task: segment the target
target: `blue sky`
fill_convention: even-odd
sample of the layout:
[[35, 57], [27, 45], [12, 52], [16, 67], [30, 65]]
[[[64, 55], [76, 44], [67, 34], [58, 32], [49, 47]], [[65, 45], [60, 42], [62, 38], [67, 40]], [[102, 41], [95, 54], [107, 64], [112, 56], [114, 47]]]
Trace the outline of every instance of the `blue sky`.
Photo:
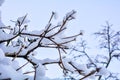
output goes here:
[[76, 18], [76, 19], [72, 21], [68, 24], [68, 28], [67, 33], [68, 34], [78, 33], [80, 30], [84, 30], [85, 34], [84, 35], [85, 38], [90, 38], [87, 36], [91, 36], [91, 34], [97, 31], [101, 28], [101, 25], [105, 25], [105, 21], [110, 21], [108, 22], [114, 25], [113, 28], [117, 30], [120, 30], [119, 28], [120, 24], [120, 1], [118, 0], [6, 0], [6, 1], [3, 5], [1, 9], [2, 9], [2, 16], [3, 22], [7, 24], [8, 25], [13, 24], [8, 20], [15, 20], [17, 17], [25, 15], [27, 12], [28, 16], [28, 17], [31, 21], [32, 22], [28, 25], [30, 26], [29, 29], [32, 30], [40, 29], [45, 28], [43, 27], [47, 24], [49, 17], [50, 19], [51, 12], [54, 11], [58, 13], [58, 19], [53, 21], [55, 23], [56, 23], [62, 20], [66, 13], [69, 12], [74, 9], [75, 10], [77, 11]]
[[58, 13], [58, 20], [54, 20], [54, 22], [59, 22], [63, 17], [66, 13], [74, 9], [75, 10], [77, 11], [76, 19], [70, 22], [70, 24], [68, 24], [68, 30], [69, 34], [72, 33], [77, 33], [81, 30], [84, 30], [86, 35], [92, 34], [93, 32], [97, 31], [102, 27], [100, 26], [105, 24], [105, 21], [109, 21], [112, 24], [114, 24], [114, 29], [117, 29], [118, 31], [120, 24], [120, 1], [118, 0], [73, 0], [75, 1], [71, 0], [36, 0], [32, 1], [34, 0], [6, 0], [6, 1], [1, 8], [2, 10], [2, 18], [5, 24], [6, 23], [8, 25], [12, 23], [8, 20], [15, 20], [17, 17], [25, 15], [27, 13], [30, 20], [31, 20], [30, 27], [31, 30], [35, 29], [39, 29], [44, 28], [50, 16], [52, 11], [54, 11]]
[[5, 2], [0, 9], [1, 9], [2, 13], [2, 19], [5, 24], [8, 25], [13, 24], [9, 21], [11, 20], [15, 20], [18, 17], [25, 15], [27, 12], [28, 16], [28, 17], [31, 21], [29, 25], [30, 26], [30, 30], [36, 30], [44, 28], [44, 27], [47, 23], [52, 11], [54, 11], [58, 13], [58, 19], [53, 21], [55, 24], [55, 22], [59, 22], [63, 18], [66, 13], [74, 9], [75, 10], [77, 11], [76, 18], [75, 20], [71, 21], [68, 25], [68, 30], [67, 34], [72, 34], [77, 33], [81, 30], [85, 30], [83, 31], [85, 32], [84, 37], [89, 40], [88, 41], [90, 45], [94, 44], [94, 37], [93, 39], [91, 38], [92, 34], [93, 33], [97, 31], [101, 28], [101, 25], [105, 25], [105, 21], [109, 21], [112, 25], [113, 23], [113, 28], [116, 30], [120, 30], [120, 0], [6, 0]]
[[11, 0], [6, 0], [6, 1], [3, 5], [1, 9], [2, 9], [2, 15], [5, 23], [6, 22], [10, 22], [9, 20], [13, 19], [13, 20], [17, 18], [18, 16], [22, 16], [28, 13], [28, 15], [31, 21], [30, 25], [33, 27], [33, 26], [37, 26], [33, 28], [41, 28], [45, 26], [49, 18], [52, 11], [56, 11], [57, 12], [59, 16], [58, 21], [61, 20], [66, 13], [74, 9], [75, 10], [77, 11], [76, 20], [70, 23], [70, 28], [73, 28], [77, 30], [83, 29], [87, 32], [89, 27], [89, 31], [91, 31], [95, 29], [95, 28], [99, 28], [103, 23], [104, 25], [106, 20], [107, 20], [111, 23], [115, 25], [116, 25], [116, 27], [120, 25], [120, 1], [118, 0]]

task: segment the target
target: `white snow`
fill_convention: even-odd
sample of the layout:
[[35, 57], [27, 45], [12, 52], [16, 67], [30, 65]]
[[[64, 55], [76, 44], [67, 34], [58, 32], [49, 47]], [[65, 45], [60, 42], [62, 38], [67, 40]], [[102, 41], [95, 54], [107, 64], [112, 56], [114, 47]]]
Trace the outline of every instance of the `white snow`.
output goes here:
[[42, 60], [41, 61], [42, 64], [47, 63], [58, 62], [59, 62], [59, 59], [53, 60], [55, 59], [51, 59], [47, 58]]
[[85, 64], [78, 63], [74, 61], [72, 61], [72, 63], [77, 69], [83, 71], [81, 72], [83, 75], [87, 75], [89, 72], [89, 70]]
[[45, 68], [40, 62], [36, 67], [36, 80], [45, 80]]
[[[50, 80], [52, 79], [47, 78], [46, 75], [46, 69], [44, 65], [42, 64], [48, 63], [46, 64], [53, 63], [59, 63], [60, 59], [51, 59], [47, 58], [42, 60], [35, 58], [35, 55], [38, 53], [33, 50], [33, 49], [37, 49], [35, 48], [40, 46], [38, 44], [42, 43], [42, 45], [55, 45], [56, 43], [62, 45], [62, 46], [66, 46], [70, 47], [70, 44], [66, 43], [72, 40], [74, 40], [74, 37], [66, 37], [65, 33], [66, 29], [66, 24], [62, 27], [53, 28], [56, 27], [50, 24], [52, 23], [48, 23], [45, 28], [39, 31], [38, 30], [34, 31], [30, 31], [24, 30], [23, 32], [30, 35], [22, 35], [22, 34], [14, 40], [13, 40], [9, 43], [11, 44], [6, 46], [6, 43], [0, 43], [0, 80], [6, 78], [11, 78], [11, 80], [23, 80], [28, 77], [22, 73], [22, 70], [19, 71], [15, 71], [21, 66], [19, 66], [19, 62], [15, 60], [13, 61], [12, 62], [11, 58], [6, 57], [5, 54], [15, 54], [19, 53], [19, 55], [24, 55], [31, 50], [32, 52], [27, 56], [29, 60], [35, 63], [36, 64], [35, 68], [36, 80]], [[74, 73], [75, 72], [78, 70], [81, 70], [83, 76], [88, 74], [90, 71], [85, 64], [78, 63], [74, 61], [70, 58], [64, 57], [63, 56], [61, 61], [62, 63], [64, 68], [69, 71]], [[16, 26], [10, 32], [10, 34], [9, 34], [3, 31], [5, 30], [0, 29], [0, 41], [1, 41], [5, 40], [10, 39], [16, 35], [16, 33], [18, 33], [22, 24], [26, 24], [30, 22], [31, 21], [26, 18], [27, 16], [28, 15], [24, 15], [26, 16], [18, 17], [17, 21], [15, 21]], [[110, 74], [108, 70], [106, 68], [102, 67], [101, 67], [99, 71], [96, 75], [102, 75], [107, 76]], [[70, 20], [74, 18], [75, 16], [71, 14], [77, 13], [74, 10], [70, 12], [69, 12], [64, 19], [59, 25], [62, 25], [65, 19], [66, 21], [67, 17], [69, 21]], [[5, 27], [1, 19], [1, 11], [0, 14], [0, 27]], [[0, 0], [0, 6], [3, 4], [4, 0]], [[53, 18], [57, 18], [57, 14], [55, 12]], [[39, 35], [45, 34], [45, 33], [47, 34], [43, 36], [46, 37], [44, 38]], [[46, 38], [48, 37], [52, 35], [55, 35], [51, 37], [53, 38]], [[33, 42], [31, 42], [28, 40], [36, 40]], [[61, 54], [63, 54], [62, 51], [61, 52], [60, 50]], [[59, 30], [62, 30], [60, 33]], [[52, 80], [57, 80], [58, 79], [54, 79]], [[28, 47], [25, 48], [25, 46], [26, 46]], [[25, 40], [26, 38], [26, 42]], [[23, 29], [23, 26], [22, 27]], [[52, 29], [54, 30], [51, 30]], [[52, 40], [54, 41], [51, 41]], [[30, 46], [29, 44], [30, 43]], [[24, 45], [24, 48], [23, 46]]]
[[2, 60], [5, 56], [3, 51], [0, 47], [0, 60]]
[[30, 22], [31, 21], [27, 19], [27, 15], [21, 17], [20, 18], [19, 16], [16, 22], [16, 25], [19, 25], [19, 22], [21, 24], [25, 24]]
[[[66, 14], [66, 18], [69, 17], [69, 20], [71, 20], [71, 19], [76, 17], [76, 14], [75, 14], [76, 12], [75, 10], [72, 10], [71, 12], [69, 12]], [[72, 14], [73, 14], [73, 15]], [[72, 15], [72, 16], [71, 16]], [[70, 16], [70, 17], [69, 16]]]
[[9, 58], [5, 57], [4, 52], [3, 53], [2, 49], [0, 49], [0, 79], [12, 78], [10, 79], [15, 80], [19, 79], [22, 80], [26, 78], [26, 76], [21, 73], [18, 72], [17, 73], [16, 68], [18, 68], [18, 63], [17, 65], [15, 61], [14, 64]]
[[72, 61], [71, 60], [70, 58], [64, 58], [63, 57], [62, 62], [65, 68], [66, 69], [72, 72], [74, 72], [76, 69], [70, 64], [68, 63]]
[[11, 46], [5, 47], [7, 46], [2, 46], [2, 51], [3, 49], [4, 53], [14, 53], [12, 54], [16, 53], [20, 50], [21, 46], [15, 47]]
[[14, 35], [5, 33], [4, 31], [0, 30], [0, 40], [5, 40], [10, 39], [14, 37]]
[[9, 65], [5, 65], [0, 63], [0, 70], [1, 76], [0, 74], [0, 79], [11, 78], [13, 80], [17, 80], [17, 79], [21, 80], [25, 79], [25, 76], [20, 73], [19, 73], [15, 70]]
[[58, 19], [58, 13], [56, 12], [54, 12], [54, 19]]
[[107, 77], [111, 74], [110, 73], [105, 67], [101, 67], [99, 71], [96, 75], [100, 75], [106, 77]]

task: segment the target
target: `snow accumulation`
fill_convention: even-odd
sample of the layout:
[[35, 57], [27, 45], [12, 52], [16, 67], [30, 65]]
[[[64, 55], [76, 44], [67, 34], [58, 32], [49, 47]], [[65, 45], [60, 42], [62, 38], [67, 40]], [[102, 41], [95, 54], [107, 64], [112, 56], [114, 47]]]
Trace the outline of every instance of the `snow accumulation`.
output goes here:
[[[57, 59], [55, 60], [47, 58], [42, 60], [38, 59], [37, 59], [33, 56], [38, 53], [33, 50], [40, 45], [56, 45], [61, 44], [59, 45], [67, 46], [69, 47], [70, 45], [66, 43], [75, 39], [73, 38], [75, 37], [66, 37], [66, 35], [64, 33], [66, 26], [60, 27], [59, 26], [56, 28], [49, 23], [43, 30], [39, 31], [33, 31], [29, 32], [24, 29], [25, 28], [20, 29], [21, 25], [25, 24], [31, 21], [26, 18], [27, 15], [20, 17], [19, 16], [16, 22], [15, 21], [16, 26], [14, 27], [14, 31], [9, 33], [5, 33], [3, 29], [1, 29], [1, 27], [5, 27], [6, 26], [2, 23], [1, 16], [0, 14], [0, 79], [0, 80], [5, 79], [3, 80], [7, 79], [16, 80], [33, 80], [33, 77], [35, 77], [35, 80], [62, 80], [60, 79], [50, 79], [46, 77], [46, 68], [44, 64], [55, 63], [62, 63], [62, 68], [73, 73], [79, 71], [83, 71], [80, 73], [81, 72], [77, 72], [83, 75], [81, 76], [84, 76], [90, 73], [90, 71], [85, 64], [81, 64], [76, 62], [70, 58], [64, 57], [61, 56], [61, 59]], [[35, 76], [29, 76], [22, 73], [22, 70], [18, 70], [16, 69], [20, 68], [19, 62], [16, 60], [10, 60], [12, 59], [7, 57], [4, 55], [8, 55], [8, 52], [10, 56], [11, 55], [17, 53], [16, 56], [21, 55], [27, 55], [29, 61], [33, 62], [35, 70]], [[106, 68], [102, 67], [99, 70], [95, 75], [101, 75], [108, 76], [109, 74], [109, 72]], [[75, 11], [74, 10], [69, 13], [68, 13], [63, 21], [66, 20], [70, 20], [75, 17], [70, 15], [75, 13]], [[20, 37], [18, 37], [14, 36], [20, 33], [24, 35], [21, 36], [20, 34]], [[0, 0], [0, 6], [3, 4], [4, 0]], [[9, 43], [9, 40], [13, 39], [11, 38], [15, 38], [17, 39], [13, 40]], [[54, 15], [55, 19], [57, 16], [57, 15], [55, 12]], [[64, 23], [62, 22], [58, 25], [62, 25]], [[60, 31], [56, 32], [58, 31], [56, 30], [61, 30], [61, 33]], [[42, 37], [40, 39], [40, 36], [44, 36]], [[51, 36], [52, 36], [52, 38], [48, 38]], [[34, 38], [33, 35], [36, 35]], [[32, 53], [28, 55], [27, 54], [29, 53]], [[49, 31], [46, 33], [44, 32]], [[5, 40], [6, 42], [6, 43], [4, 42]], [[10, 44], [11, 45], [6, 45], [9, 44]], [[26, 57], [26, 56], [24, 57], [25, 59]], [[67, 17], [70, 16], [69, 18]], [[42, 38], [45, 37], [44, 39]], [[62, 53], [61, 50], [60, 52]], [[8, 41], [6, 41], [7, 39]], [[1, 11], [0, 13], [1, 14]], [[41, 41], [41, 44], [40, 43]]]
[[45, 78], [45, 67], [41, 64], [39, 63], [36, 67], [36, 80], [44, 80]]
[[4, 59], [5, 56], [4, 53], [0, 47], [0, 60]]
[[107, 77], [111, 74], [110, 73], [105, 67], [101, 67], [97, 74], [95, 75], [99, 75], [101, 76], [104, 75], [102, 76]]
[[17, 25], [25, 24], [30, 22], [31, 21], [26, 18], [27, 16], [26, 14], [25, 16], [19, 17], [18, 18], [16, 22], [16, 26]]
[[16, 61], [11, 61], [9, 58], [5, 57], [4, 52], [3, 53], [2, 49], [0, 49], [0, 80], [10, 78], [13, 80], [17, 80], [19, 78], [21, 80], [25, 79], [25, 75], [23, 75], [23, 74], [18, 72], [17, 70], [16, 72], [16, 68], [18, 68], [18, 66], [19, 66], [17, 61], [15, 62]]

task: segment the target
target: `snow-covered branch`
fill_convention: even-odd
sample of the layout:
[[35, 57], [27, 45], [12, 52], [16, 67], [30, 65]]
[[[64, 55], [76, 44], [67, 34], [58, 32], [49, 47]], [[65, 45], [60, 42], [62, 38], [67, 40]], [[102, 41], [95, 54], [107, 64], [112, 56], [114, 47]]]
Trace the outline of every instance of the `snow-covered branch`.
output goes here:
[[[71, 43], [71, 42], [75, 41], [78, 36], [82, 35], [82, 32], [78, 34], [70, 36], [66, 36], [64, 33], [66, 30], [66, 24], [70, 21], [76, 18], [74, 16], [76, 12], [76, 11], [73, 10], [67, 14], [61, 22], [54, 26], [52, 23], [52, 20], [54, 16], [56, 16], [55, 12], [52, 12], [52, 13], [47, 25], [46, 24], [45, 28], [39, 31], [28, 31], [28, 23], [31, 21], [27, 19], [27, 13], [25, 16], [19, 17], [15, 21], [11, 20], [14, 24], [15, 22], [15, 26], [4, 26], [1, 20], [0, 33], [0, 72], [0, 79], [10, 79], [15, 80], [19, 78], [21, 80], [32, 80], [30, 79], [37, 80], [44, 80], [45, 78], [45, 71], [46, 73], [45, 65], [56, 64], [57, 64], [62, 68], [60, 69], [71, 71], [72, 70], [66, 67], [67, 65], [72, 67], [72, 64], [67, 63], [69, 62], [64, 61], [64, 59], [61, 54], [64, 54], [60, 52], [59, 51], [60, 56], [59, 58], [55, 60], [49, 59], [39, 59], [35, 58], [34, 54], [36, 53], [35, 50], [39, 48], [53, 48], [59, 50], [61, 50], [67, 54], [66, 49], [70, 49], [69, 46]], [[24, 73], [20, 70], [25, 69], [23, 68], [29, 64], [31, 64], [33, 68], [33, 71], [24, 72]], [[18, 59], [19, 58], [21, 58], [27, 61], [25, 64], [19, 66]], [[26, 74], [32, 73], [30, 72], [34, 73], [34, 77], [32, 78], [31, 79], [28, 75], [24, 75]], [[2, 4], [4, 0], [1, 0], [0, 4]]]

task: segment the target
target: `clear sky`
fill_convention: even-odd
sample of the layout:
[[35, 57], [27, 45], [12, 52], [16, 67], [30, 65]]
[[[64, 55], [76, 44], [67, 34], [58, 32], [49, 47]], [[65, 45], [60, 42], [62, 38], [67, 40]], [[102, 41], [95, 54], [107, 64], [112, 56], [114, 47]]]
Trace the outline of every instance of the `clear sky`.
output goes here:
[[52, 11], [56, 11], [58, 14], [59, 19], [63, 18], [64, 15], [68, 12], [74, 9], [75, 10], [77, 11], [76, 20], [72, 21], [70, 25], [71, 25], [70, 28], [73, 28], [77, 30], [84, 29], [87, 33], [88, 29], [89, 31], [93, 31], [95, 28], [99, 28], [103, 23], [104, 25], [106, 20], [107, 20], [111, 23], [117, 26], [119, 26], [120, 24], [120, 0], [6, 0], [6, 1], [3, 5], [1, 9], [2, 9], [2, 14], [4, 22], [9, 22], [9, 20], [13, 19], [13, 20], [17, 18], [18, 16], [22, 16], [28, 13], [28, 15], [31, 21], [31, 23], [30, 23], [32, 27], [35, 26], [34, 28], [38, 28], [37, 29], [41, 27], [41, 28], [45, 26], [43, 25], [46, 25], [47, 21], [49, 18]]
[[14, 20], [18, 17], [25, 15], [27, 12], [28, 16], [28, 17], [31, 21], [29, 25], [30, 25], [30, 30], [43, 29], [46, 24], [47, 23], [52, 11], [54, 11], [58, 13], [58, 20], [54, 20], [54, 22], [59, 22], [63, 17], [66, 13], [74, 9], [75, 10], [77, 11], [76, 19], [72, 21], [68, 24], [68, 33], [66, 34], [72, 34], [77, 33], [81, 30], [84, 30], [85, 34], [84, 37], [88, 39], [89, 44], [94, 44], [94, 39], [91, 39], [91, 34], [97, 31], [101, 28], [101, 25], [105, 25], [105, 21], [108, 21], [115, 26], [112, 27], [117, 30], [120, 30], [120, 0], [6, 0], [5, 2], [0, 9], [1, 9], [2, 13], [2, 18], [3, 22], [7, 25], [12, 24], [10, 21], [10, 20]]
[[17, 17], [25, 15], [27, 13], [29, 18], [31, 21], [30, 26], [30, 30], [37, 29], [39, 29], [44, 28], [44, 27], [46, 24], [47, 23], [52, 11], [54, 11], [58, 13], [58, 19], [56, 20], [53, 21], [55, 22], [59, 22], [63, 17], [66, 13], [74, 9], [75, 10], [77, 11], [76, 19], [72, 21], [68, 24], [68, 34], [78, 33], [80, 30], [84, 30], [85, 32], [85, 37], [89, 36], [96, 31], [98, 31], [101, 27], [101, 25], [105, 25], [105, 21], [110, 21], [108, 22], [114, 25], [113, 27], [118, 30], [120, 25], [120, 0], [6, 0], [6, 1], [3, 5], [1, 9], [2, 9], [2, 18], [4, 22], [4, 23], [8, 23], [7, 25], [11, 24], [12, 23], [8, 20], [15, 20]]

